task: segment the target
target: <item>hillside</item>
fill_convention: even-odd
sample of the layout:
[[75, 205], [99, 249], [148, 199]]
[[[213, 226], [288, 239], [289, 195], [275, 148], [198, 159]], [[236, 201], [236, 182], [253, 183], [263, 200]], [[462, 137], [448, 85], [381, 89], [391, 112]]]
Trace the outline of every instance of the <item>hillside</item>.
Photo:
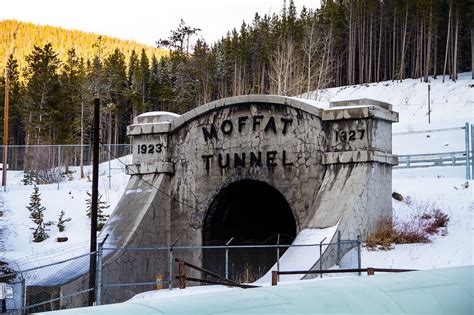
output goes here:
[[97, 42], [99, 35], [101, 38], [102, 54], [105, 56], [113, 52], [118, 47], [124, 55], [129, 56], [132, 50], [139, 52], [144, 49], [149, 58], [154, 54], [157, 58], [166, 54], [166, 50], [157, 48], [132, 41], [120, 39], [102, 35], [74, 30], [69, 30], [57, 27], [36, 25], [32, 23], [24, 22], [13, 20], [4, 20], [0, 22], [0, 68], [4, 67], [5, 61], [9, 54], [13, 53], [22, 69], [25, 65], [25, 56], [32, 52], [34, 45], [42, 46], [49, 42], [58, 54], [61, 60], [65, 60], [67, 51], [71, 48], [74, 47], [80, 56], [90, 60], [97, 52], [97, 48], [94, 47]]
[[[437, 206], [449, 215], [451, 220], [448, 226], [446, 236], [433, 235], [429, 244], [418, 244], [396, 245], [392, 251], [371, 251], [364, 249], [362, 257], [363, 266], [410, 268], [428, 269], [472, 264], [472, 241], [463, 251], [461, 245], [463, 240], [468, 242], [473, 230], [472, 192], [473, 180], [466, 186], [464, 176], [464, 165], [454, 167], [431, 167], [422, 172], [417, 169], [396, 169], [393, 173], [393, 190], [411, 198], [412, 203], [393, 201], [394, 215], [401, 219], [417, 213], [425, 207]], [[77, 167], [72, 167], [73, 175], [72, 180], [61, 184], [59, 190], [57, 184], [39, 185], [44, 205], [47, 209], [45, 215], [46, 220], [56, 220], [59, 210], [64, 209], [73, 220], [68, 224], [67, 233], [70, 240], [65, 243], [56, 243], [54, 238], [62, 234], [53, 229], [50, 233], [50, 238], [40, 243], [31, 242], [31, 224], [26, 207], [33, 187], [22, 185], [23, 171], [8, 171], [9, 185], [6, 193], [0, 192], [0, 210], [6, 214], [0, 222], [0, 233], [3, 229], [0, 260], [12, 262], [20, 270], [82, 254], [87, 251], [89, 234], [83, 232], [88, 229], [89, 220], [85, 214], [87, 193], [92, 185], [87, 179], [79, 179]], [[356, 85], [313, 93], [308, 98], [318, 97], [320, 101], [314, 103], [319, 107], [327, 108], [328, 101], [361, 97], [384, 100], [392, 103], [395, 110], [400, 113], [401, 123], [394, 125], [394, 132], [416, 129], [435, 129], [438, 124], [450, 122], [457, 126], [467, 121], [472, 122], [473, 80], [466, 74], [461, 74], [458, 82], [443, 83], [436, 80], [431, 80], [437, 90], [433, 98], [433, 119], [431, 125], [427, 125], [420, 107], [426, 91], [418, 80], [408, 79], [402, 82], [387, 81], [368, 85]], [[100, 166], [100, 193], [110, 206], [105, 212], [110, 215], [124, 191], [129, 177], [124, 172], [122, 163], [114, 159], [112, 163], [112, 186], [110, 190], [107, 185], [107, 163]], [[425, 135], [423, 141], [418, 141], [419, 134], [410, 134], [402, 137], [395, 134], [393, 140], [393, 151], [397, 153], [432, 152], [439, 152], [439, 147], [429, 143]], [[447, 133], [447, 138], [441, 139], [433, 137], [442, 147], [448, 145], [456, 150], [464, 144], [463, 133]], [[90, 175], [91, 167], [86, 167], [85, 173]], [[351, 265], [351, 256], [348, 256], [346, 264]], [[446, 98], [454, 101], [444, 105]], [[128, 164], [128, 160], [122, 162]]]

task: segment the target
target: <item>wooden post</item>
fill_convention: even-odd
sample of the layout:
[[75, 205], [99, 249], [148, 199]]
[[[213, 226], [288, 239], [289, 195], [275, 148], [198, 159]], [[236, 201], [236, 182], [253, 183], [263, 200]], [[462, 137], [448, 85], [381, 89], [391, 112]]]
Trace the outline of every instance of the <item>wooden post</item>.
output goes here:
[[370, 267], [368, 267], [367, 270], [367, 275], [369, 276], [374, 275], [375, 271], [374, 268]]
[[276, 286], [278, 282], [278, 272], [276, 271], [272, 271], [272, 286]]
[[185, 289], [186, 287], [186, 281], [185, 266], [184, 261], [179, 261], [179, 288], [181, 289]]

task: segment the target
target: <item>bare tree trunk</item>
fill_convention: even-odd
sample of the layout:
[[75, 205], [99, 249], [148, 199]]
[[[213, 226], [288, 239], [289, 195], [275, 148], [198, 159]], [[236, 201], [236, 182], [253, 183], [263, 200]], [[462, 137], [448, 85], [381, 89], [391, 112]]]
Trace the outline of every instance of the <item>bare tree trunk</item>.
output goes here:
[[396, 60], [396, 19], [396, 15], [394, 11], [393, 20], [393, 29], [392, 40], [393, 38], [392, 47], [392, 81], [396, 80], [395, 79]]
[[372, 46], [373, 28], [373, 20], [372, 9], [371, 11], [370, 19], [369, 36], [369, 47], [368, 66], [368, 70], [367, 81], [370, 82], [371, 82], [372, 78], [372, 50], [373, 44]]
[[353, 3], [351, 0], [350, 4], [349, 13], [349, 37], [348, 58], [348, 84], [350, 85], [354, 84], [354, 74], [355, 70], [354, 69], [354, 56], [355, 52], [354, 41], [354, 20], [353, 7]]
[[431, 57], [431, 51], [432, 31], [432, 2], [431, 0], [430, 7], [430, 12], [428, 30], [427, 46], [426, 51], [425, 67], [424, 72], [424, 82], [429, 82], [429, 73]]
[[449, 10], [448, 19], [448, 24], [447, 37], [446, 44], [445, 57], [443, 71], [443, 78], [442, 82], [444, 83], [445, 81], [446, 69], [448, 57], [449, 47], [450, 34], [451, 24], [452, 6], [452, 0], [450, 0]]
[[[117, 144], [119, 143], [119, 127], [118, 120], [119, 122], [118, 116], [118, 112], [116, 112], [115, 116], [115, 120], [114, 137], [114, 143]], [[117, 146], [114, 146], [114, 155], [117, 156], [118, 156], [118, 150]]]
[[83, 178], [84, 178], [84, 102], [85, 101], [81, 100], [81, 109], [80, 128], [80, 177]]
[[434, 53], [433, 70], [433, 78], [435, 79], [437, 78], [437, 74], [438, 52], [438, 45], [437, 36], [438, 32], [436, 28], [435, 30], [434, 37]]
[[376, 72], [376, 81], [379, 82], [380, 82], [380, 75], [381, 57], [382, 37], [382, 33], [383, 27], [382, 29], [383, 15], [382, 5], [381, 4], [380, 11], [380, 19], [379, 34], [378, 45], [379, 43], [378, 50], [378, 54]]
[[459, 14], [460, 13], [456, 12], [456, 23], [454, 41], [454, 51], [453, 55], [452, 74], [452, 78], [455, 82], [456, 81], [458, 77], [457, 74], [457, 58], [458, 44], [458, 40], [459, 20]]
[[306, 92], [310, 92], [312, 87], [312, 80], [313, 72], [312, 74], [313, 67], [313, 63], [312, 63], [314, 52], [316, 48], [316, 36], [317, 38], [316, 30], [316, 26], [312, 16], [310, 14], [309, 20], [305, 23], [304, 34], [303, 50], [306, 56]]
[[474, 25], [472, 26], [471, 27], [471, 65], [472, 79], [474, 79]]
[[234, 60], [234, 77], [233, 92], [233, 96], [236, 96], [237, 94], [237, 62], [238, 61]]
[[404, 66], [405, 60], [405, 54], [406, 36], [407, 32], [408, 16], [408, 4], [409, 2], [407, 0], [405, 16], [405, 20], [403, 28], [402, 44], [401, 51], [401, 59], [399, 76], [399, 80], [402, 81], [404, 78], [404, 72], [405, 64]]

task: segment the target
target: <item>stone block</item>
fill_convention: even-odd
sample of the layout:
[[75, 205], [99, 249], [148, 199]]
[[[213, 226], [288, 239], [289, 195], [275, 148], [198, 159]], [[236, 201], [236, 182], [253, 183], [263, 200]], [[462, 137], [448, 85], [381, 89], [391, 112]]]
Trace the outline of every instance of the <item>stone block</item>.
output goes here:
[[330, 102], [330, 108], [341, 107], [351, 106], [366, 105], [372, 105], [380, 107], [391, 111], [392, 109], [392, 104], [372, 99], [364, 98], [360, 99], [350, 100], [337, 101], [334, 101]]

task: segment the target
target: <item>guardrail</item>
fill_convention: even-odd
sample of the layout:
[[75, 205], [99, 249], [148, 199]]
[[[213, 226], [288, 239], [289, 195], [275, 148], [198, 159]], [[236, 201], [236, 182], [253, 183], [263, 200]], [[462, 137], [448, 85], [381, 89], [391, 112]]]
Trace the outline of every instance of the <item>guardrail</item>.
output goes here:
[[[410, 168], [418, 168], [438, 166], [466, 166], [467, 160], [465, 151], [458, 151], [456, 152], [437, 153], [421, 154], [414, 154], [398, 155], [399, 159], [398, 166], [394, 167], [399, 169]], [[472, 161], [472, 155], [468, 159]]]
[[406, 154], [398, 155], [399, 159], [398, 166], [393, 167], [397, 169], [418, 168], [422, 168], [444, 166], [465, 166], [465, 177], [467, 180], [474, 179], [474, 160], [473, 156], [474, 142], [474, 126], [466, 121], [464, 126], [448, 128], [427, 130], [413, 131], [396, 133], [392, 133], [394, 137], [402, 135], [419, 134], [442, 132], [460, 130], [464, 130], [465, 143], [465, 150], [463, 151], [426, 153], [420, 154]]

